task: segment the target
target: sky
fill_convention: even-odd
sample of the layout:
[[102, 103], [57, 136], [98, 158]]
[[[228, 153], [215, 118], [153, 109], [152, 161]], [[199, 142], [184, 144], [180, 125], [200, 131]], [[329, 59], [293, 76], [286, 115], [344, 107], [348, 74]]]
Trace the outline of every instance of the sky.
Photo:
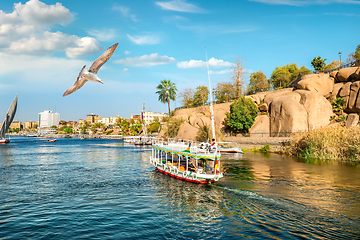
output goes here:
[[[97, 1], [67, 0], [59, 1], [41, 0], [18, 1], [0, 0], [0, 122], [18, 93], [18, 109], [14, 120], [23, 121], [37, 121], [38, 113], [48, 110], [59, 112], [61, 120], [77, 121], [92, 113], [105, 117], [119, 116], [125, 118], [130, 118], [131, 114], [140, 114], [145, 100], [145, 110], [155, 112], [167, 112], [167, 104], [159, 103], [156, 87], [162, 80], [167, 79], [176, 84], [179, 93], [188, 88], [194, 89], [201, 85], [208, 86], [207, 58], [209, 63], [211, 84], [213, 88], [219, 82], [231, 82], [231, 68], [237, 59], [243, 62], [247, 73], [247, 83], [251, 72], [262, 71], [269, 79], [274, 68], [292, 63], [312, 69], [311, 61], [314, 57], [321, 56], [329, 63], [340, 58], [339, 51], [343, 61], [360, 43], [360, 0], [175, 0], [141, 0], [123, 1], [107, 0]], [[88, 68], [106, 49], [116, 43], [120, 43], [112, 57], [99, 69], [98, 76], [105, 83], [88, 82], [79, 90], [68, 96], [62, 97], [63, 93], [74, 84], [81, 69], [85, 64]], [[180, 97], [170, 105], [172, 109], [182, 106]]]

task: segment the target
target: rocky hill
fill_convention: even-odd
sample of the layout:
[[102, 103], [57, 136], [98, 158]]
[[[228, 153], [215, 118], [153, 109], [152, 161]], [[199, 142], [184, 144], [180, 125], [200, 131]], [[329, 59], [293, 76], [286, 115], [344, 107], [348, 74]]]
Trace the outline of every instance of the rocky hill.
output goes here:
[[[346, 102], [346, 109], [341, 113], [347, 121], [347, 127], [359, 124], [360, 104], [360, 67], [351, 67], [327, 74], [311, 74], [300, 77], [287, 88], [272, 91], [257, 93], [246, 97], [252, 99], [254, 103], [258, 106], [260, 112], [256, 119], [254, 124], [249, 131], [251, 136], [269, 136], [273, 137], [280, 136], [285, 132], [291, 133], [295, 132], [312, 130], [328, 126], [330, 123], [330, 119], [333, 114], [331, 102], [339, 97], [343, 98]], [[201, 106], [201, 107], [177, 110], [174, 115], [175, 118], [182, 118], [186, 121], [180, 127], [177, 137], [179, 138], [195, 140], [199, 128], [205, 125], [211, 126], [209, 106]], [[224, 119], [230, 108], [231, 103], [214, 104], [214, 114], [216, 130], [224, 129]]]

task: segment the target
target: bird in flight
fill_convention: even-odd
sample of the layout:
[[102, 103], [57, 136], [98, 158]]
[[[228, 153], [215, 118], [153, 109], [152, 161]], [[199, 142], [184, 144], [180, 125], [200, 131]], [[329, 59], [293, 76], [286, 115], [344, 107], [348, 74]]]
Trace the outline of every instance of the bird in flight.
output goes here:
[[78, 76], [76, 81], [73, 86], [71, 86], [68, 90], [67, 89], [63, 95], [63, 97], [67, 96], [81, 88], [87, 81], [90, 81], [99, 82], [103, 84], [102, 80], [97, 76], [97, 73], [103, 64], [105, 64], [113, 54], [118, 46], [118, 42], [110, 47], [98, 58], [94, 61], [88, 71], [86, 68], [86, 65], [84, 65]]

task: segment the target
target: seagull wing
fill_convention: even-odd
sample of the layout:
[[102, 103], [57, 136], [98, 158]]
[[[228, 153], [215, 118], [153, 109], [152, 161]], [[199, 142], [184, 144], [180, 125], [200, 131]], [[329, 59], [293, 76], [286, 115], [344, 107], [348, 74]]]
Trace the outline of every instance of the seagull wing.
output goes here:
[[86, 66], [87, 65], [84, 65], [77, 78], [76, 82], [67, 90], [66, 91], [63, 95], [63, 97], [67, 96], [81, 88], [84, 84], [88, 81], [82, 74]]
[[95, 60], [89, 69], [89, 72], [91, 72], [95, 74], [97, 74], [98, 70], [100, 69], [102, 65], [106, 63], [113, 54], [115, 51], [118, 45], [118, 42], [107, 49], [100, 57]]

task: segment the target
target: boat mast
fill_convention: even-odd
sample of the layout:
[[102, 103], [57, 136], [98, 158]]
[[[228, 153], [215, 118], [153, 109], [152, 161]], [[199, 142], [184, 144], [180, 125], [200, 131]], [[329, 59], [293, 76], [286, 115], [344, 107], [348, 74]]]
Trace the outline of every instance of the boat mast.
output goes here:
[[212, 91], [210, 79], [209, 66], [209, 64], [207, 56], [207, 50], [206, 52], [205, 50], [206, 54], [207, 70], [208, 76], [210, 95], [210, 111], [211, 117], [212, 129], [212, 133], [214, 141], [216, 142], [215, 131], [214, 115], [213, 110], [213, 102]]

